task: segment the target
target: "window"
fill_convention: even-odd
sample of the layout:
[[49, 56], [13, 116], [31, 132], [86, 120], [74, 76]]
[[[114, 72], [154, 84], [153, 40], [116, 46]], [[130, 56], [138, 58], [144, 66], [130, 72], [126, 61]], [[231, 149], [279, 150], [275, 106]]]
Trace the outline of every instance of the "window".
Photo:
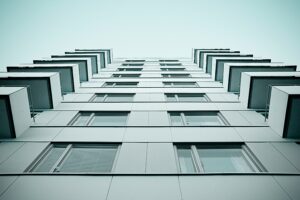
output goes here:
[[166, 60], [159, 60], [159, 62], [178, 62], [180, 60], [168, 59]]
[[79, 112], [71, 121], [69, 124], [73, 126], [126, 126], [129, 112]]
[[190, 77], [190, 74], [162, 74], [162, 77], [167, 78], [185, 78]]
[[169, 112], [172, 127], [173, 126], [224, 126], [226, 125], [224, 117], [218, 112], [212, 111], [192, 111], [182, 112], [176, 111], [174, 112]]
[[105, 82], [103, 86], [101, 87], [137, 87], [138, 83], [139, 82]]
[[135, 59], [137, 60], [127, 60], [124, 62], [145, 62], [145, 60], [141, 60]]
[[118, 68], [118, 71], [142, 71], [143, 68]]
[[176, 94], [170, 93], [166, 93], [165, 96], [167, 101], [172, 102], [183, 102], [187, 101], [194, 102], [205, 102], [209, 101], [209, 99], [205, 94], [199, 93], [182, 93]]
[[139, 77], [140, 77], [140, 74], [113, 74], [112, 77], [126, 78]]
[[180, 66], [183, 64], [179, 63], [160, 63], [160, 66]]
[[123, 94], [112, 93], [108, 94], [97, 94], [92, 97], [90, 101], [93, 102], [129, 102], [133, 101], [134, 95], [136, 94], [131, 94], [125, 93]]
[[143, 63], [123, 63], [122, 66], [142, 66], [145, 64]]
[[176, 145], [175, 147], [177, 150], [178, 162], [181, 173], [235, 173], [233, 172], [242, 173], [262, 171], [266, 171], [248, 148], [242, 144], [205, 144], [193, 145], [187, 144], [185, 145]]
[[185, 70], [185, 68], [159, 68], [163, 71], [181, 71]]
[[163, 82], [164, 87], [198, 87], [197, 83], [195, 82]]
[[39, 157], [36, 162], [32, 164], [28, 171], [32, 172], [69, 173], [76, 173], [80, 172], [91, 173], [106, 173], [112, 171], [119, 145], [117, 144], [93, 144], [75, 143], [71, 144], [61, 143], [52, 143]]

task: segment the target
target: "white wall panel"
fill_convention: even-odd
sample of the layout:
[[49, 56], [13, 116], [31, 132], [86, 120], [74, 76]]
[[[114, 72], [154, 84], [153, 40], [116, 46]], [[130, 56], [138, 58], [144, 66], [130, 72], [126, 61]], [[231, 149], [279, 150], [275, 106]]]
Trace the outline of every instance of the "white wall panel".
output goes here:
[[270, 144], [268, 143], [247, 143], [251, 150], [267, 170], [268, 172], [279, 173], [297, 173], [298, 171], [285, 157]]
[[1, 142], [0, 145], [0, 164], [1, 164], [6, 160], [15, 152], [25, 144], [22, 142]]
[[80, 200], [85, 199], [94, 200], [105, 199], [107, 195], [111, 178], [110, 176], [46, 176], [23, 176], [18, 178], [16, 182], [5, 192], [1, 199], [2, 200], [15, 200], [19, 199], [30, 200], [52, 200], [65, 199]]
[[169, 127], [160, 128], [148, 127], [146, 128], [127, 128], [124, 137], [124, 142], [170, 142], [172, 141], [171, 136], [171, 132]]
[[147, 143], [123, 143], [120, 150], [115, 169], [115, 173], [145, 173], [146, 165], [147, 145]]
[[179, 177], [182, 194], [182, 198], [185, 200], [199, 200], [199, 198], [207, 200], [216, 200], [220, 199], [225, 200], [264, 200], [268, 199], [277, 200], [289, 200], [289, 198], [285, 192], [281, 188], [272, 177], [268, 176], [257, 176], [254, 175], [250, 176], [183, 176]]
[[158, 111], [150, 111], [149, 114], [149, 124], [147, 125], [152, 126], [168, 126], [170, 125], [168, 113], [165, 111], [160, 112]]
[[232, 126], [250, 126], [251, 124], [237, 111], [221, 111], [221, 113], [229, 123]]
[[159, 173], [157, 174], [164, 173], [177, 173], [177, 167], [176, 163], [174, 150], [173, 143], [148, 143], [147, 158], [146, 174], [147, 173]]
[[60, 111], [60, 113], [59, 113], [46, 125], [51, 126], [67, 126], [69, 122], [73, 119], [78, 112], [79, 111]]
[[81, 142], [79, 141], [86, 142], [120, 142], [122, 141], [125, 130], [125, 128], [119, 127], [110, 128], [106, 127], [67, 127], [62, 130], [53, 140], [54, 141], [72, 141]]
[[22, 173], [33, 161], [42, 151], [48, 144], [49, 143], [39, 143], [27, 142], [20, 148], [14, 153], [5, 161], [0, 165], [0, 173]]
[[300, 171], [300, 145], [293, 142], [288, 142], [290, 143], [272, 143], [272, 145], [288, 159], [293, 165], [294, 166]]
[[230, 141], [235, 142], [242, 141], [241, 137], [240, 137], [234, 129], [235, 128], [225, 127], [173, 127], [175, 128], [171, 128], [172, 138], [174, 142], [228, 142]]
[[279, 135], [270, 128], [268, 127], [236, 127], [235, 129], [244, 141], [254, 141], [252, 142], [259, 141], [266, 141], [264, 142], [273, 141], [284, 141]]
[[298, 176], [274, 176], [274, 178], [288, 194], [291, 198], [293, 200], [299, 200], [300, 194], [299, 186], [300, 184], [300, 177]]
[[149, 112], [139, 112], [141, 111], [137, 112], [134, 111], [130, 113], [127, 124], [129, 126], [148, 126], [149, 120]]
[[254, 126], [268, 126], [266, 120], [265, 122], [265, 118], [260, 114], [255, 111], [239, 111], [240, 114], [248, 121], [249, 121], [250, 124]]
[[121, 176], [117, 177], [113, 177], [108, 197], [108, 200], [118, 200], [122, 199], [139, 200], [152, 200], [156, 199], [167, 200], [181, 200], [180, 194], [180, 190], [178, 181], [178, 177], [154, 176], [147, 176], [149, 177], [141, 176], [137, 176], [133, 177], [127, 176]]

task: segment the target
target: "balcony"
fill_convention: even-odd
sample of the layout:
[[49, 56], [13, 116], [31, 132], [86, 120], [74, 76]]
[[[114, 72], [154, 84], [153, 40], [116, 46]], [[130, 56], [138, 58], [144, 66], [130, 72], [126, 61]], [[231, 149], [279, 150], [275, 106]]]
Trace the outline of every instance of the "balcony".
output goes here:
[[17, 73], [9, 72], [0, 73], [0, 86], [21, 87], [27, 87], [28, 97], [31, 110], [38, 111], [48, 109], [52, 109], [56, 107], [60, 102], [62, 98], [61, 93], [61, 89], [59, 77], [59, 73], [29, 73], [23, 72]]
[[271, 128], [277, 132], [281, 137], [287, 138], [300, 139], [300, 122], [299, 124], [300, 118], [300, 86], [275, 86], [277, 87], [272, 87], [272, 91], [270, 100], [269, 117], [268, 122]]
[[0, 87], [0, 125], [0, 139], [15, 138], [22, 134], [26, 129], [28, 129], [31, 122], [30, 112], [27, 92], [26, 88], [22, 87]]
[[62, 94], [71, 93], [76, 92], [80, 86], [80, 82], [78, 65], [76, 64], [28, 64], [30, 65], [9, 66], [7, 67], [7, 71], [10, 72], [58, 72], [60, 76], [60, 81]]
[[223, 54], [230, 53], [234, 53], [238, 54], [241, 52], [239, 51], [222, 50], [202, 50], [200, 51], [199, 52], [199, 67], [201, 68], [205, 68], [206, 64], [206, 54], [209, 53], [225, 53]]
[[99, 71], [98, 69], [99, 72], [101, 70], [99, 69], [106, 68], [107, 64], [107, 60], [106, 59], [107, 57], [106, 52], [95, 52], [97, 51], [92, 52], [86, 51], [81, 51], [83, 52], [79, 51], [72, 52], [68, 51], [70, 52], [65, 52], [66, 55], [70, 55], [71, 56], [76, 55], [80, 56], [81, 55], [95, 55], [97, 56], [97, 60], [98, 61], [97, 63]]
[[223, 84], [225, 90], [231, 92], [238, 93], [240, 92], [241, 80], [242, 72], [275, 72], [282, 71], [280, 72], [292, 71], [296, 71], [297, 66], [295, 65], [287, 65], [272, 63], [227, 63], [224, 65]]
[[205, 69], [206, 67], [206, 71], [208, 74], [212, 74], [213, 70], [212, 67], [213, 69], [213, 59], [216, 58], [222, 57], [231, 58], [248, 58], [248, 59], [253, 57], [253, 55], [251, 54], [240, 54], [236, 55], [235, 53], [231, 54], [232, 53], [227, 54], [221, 53], [215, 53], [217, 54], [212, 53], [208, 53], [206, 57], [207, 57], [206, 60], [206, 64]]
[[300, 85], [300, 72], [247, 72], [242, 73], [241, 83], [240, 100], [243, 106], [247, 108], [256, 109], [261, 109], [265, 110], [268, 109], [269, 102], [269, 98], [272, 86], [283, 86]]
[[264, 59], [249, 57], [213, 57], [212, 62], [212, 73], [211, 75], [213, 80], [223, 82], [224, 65], [228, 63], [250, 63], [248, 64], [255, 63], [270, 63], [271, 61], [271, 59]]
[[111, 64], [112, 60], [112, 49], [75, 49], [75, 52], [104, 52], [105, 54], [106, 60], [108, 64]]
[[99, 55], [95, 54], [94, 55], [86, 54], [73, 54], [75, 55], [70, 54], [68, 55], [52, 55], [51, 58], [56, 58], [54, 59], [61, 58], [86, 58], [90, 59], [91, 62], [92, 74], [97, 74], [100, 70], [100, 65], [98, 68], [98, 59]]
[[49, 59], [33, 60], [33, 63], [36, 64], [77, 64], [79, 69], [80, 82], [84, 82], [89, 81], [92, 77], [92, 71], [91, 64], [91, 60], [87, 58], [51, 58]]

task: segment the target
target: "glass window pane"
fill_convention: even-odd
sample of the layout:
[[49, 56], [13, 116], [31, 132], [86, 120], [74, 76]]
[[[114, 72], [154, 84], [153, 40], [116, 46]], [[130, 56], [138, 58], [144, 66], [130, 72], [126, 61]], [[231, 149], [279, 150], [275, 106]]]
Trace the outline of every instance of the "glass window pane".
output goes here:
[[173, 101], [171, 102], [177, 101], [175, 95], [176, 94], [165, 94], [167, 101]]
[[201, 102], [206, 101], [208, 100], [205, 98], [203, 94], [178, 94], [179, 101], [197, 101]]
[[133, 96], [135, 95], [131, 94], [108, 94], [107, 98], [104, 100], [107, 102], [113, 102], [128, 101], [133, 101]]
[[114, 83], [115, 82], [108, 82], [104, 83], [103, 87], [113, 87]]
[[73, 124], [75, 126], [83, 126], [87, 125], [88, 120], [90, 117], [91, 113], [80, 113], [80, 114], [76, 120]]
[[93, 102], [103, 102], [104, 100], [104, 98], [105, 94], [96, 94], [95, 99], [94, 97]]
[[137, 83], [135, 82], [117, 82], [115, 86], [116, 87], [132, 87], [137, 86]]
[[171, 87], [172, 85], [172, 83], [170, 82], [163, 82], [164, 86]]
[[95, 113], [95, 115], [90, 125], [91, 126], [124, 126], [126, 125], [128, 113]]
[[186, 125], [191, 126], [214, 126], [223, 125], [222, 121], [221, 120], [218, 116], [217, 113], [211, 112], [185, 112]]
[[171, 114], [170, 112], [171, 124], [173, 126], [182, 126], [183, 124], [181, 116], [179, 112], [172, 112]]
[[180, 78], [189, 77], [189, 74], [170, 74], [170, 77], [176, 78]]
[[64, 162], [63, 162], [61, 167], [59, 171], [62, 172], [110, 172], [112, 169], [113, 164], [117, 150], [117, 148], [115, 147], [87, 147], [83, 148], [77, 147], [76, 148], [72, 148], [71, 151]]
[[43, 160], [42, 160], [34, 170], [34, 172], [50, 172], [54, 165], [58, 160], [64, 151], [65, 149], [65, 147], [53, 147]]
[[192, 152], [190, 148], [178, 148], [177, 151], [179, 163], [181, 172], [184, 173], [194, 173], [196, 172], [192, 156]]
[[173, 82], [174, 86], [177, 87], [196, 87], [196, 83], [194, 82]]
[[254, 171], [252, 169], [247, 162], [242, 152], [242, 149], [238, 148], [229, 149], [225, 148], [219, 148], [217, 149], [198, 149], [198, 151], [201, 161], [203, 167], [205, 172], [250, 172]]

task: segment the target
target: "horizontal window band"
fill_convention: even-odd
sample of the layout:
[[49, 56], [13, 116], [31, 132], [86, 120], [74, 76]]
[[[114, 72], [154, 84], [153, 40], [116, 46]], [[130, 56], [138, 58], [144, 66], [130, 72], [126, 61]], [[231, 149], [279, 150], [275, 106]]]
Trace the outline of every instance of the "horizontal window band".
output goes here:
[[275, 172], [277, 173], [267, 172], [262, 172], [242, 173], [183, 173], [185, 174], [179, 173], [160, 173], [162, 174], [156, 173], [110, 173], [61, 173], [63, 172], [55, 173], [43, 173], [31, 172], [28, 172], [24, 173], [9, 173], [3, 174], [5, 173], [0, 173], [0, 176], [130, 176], [181, 176], [296, 176], [300, 176], [300, 172], [298, 173], [281, 173]]

